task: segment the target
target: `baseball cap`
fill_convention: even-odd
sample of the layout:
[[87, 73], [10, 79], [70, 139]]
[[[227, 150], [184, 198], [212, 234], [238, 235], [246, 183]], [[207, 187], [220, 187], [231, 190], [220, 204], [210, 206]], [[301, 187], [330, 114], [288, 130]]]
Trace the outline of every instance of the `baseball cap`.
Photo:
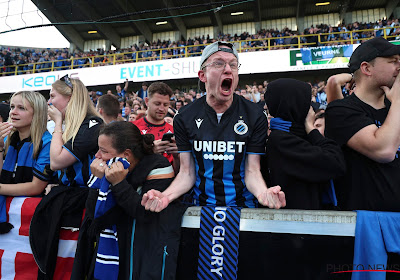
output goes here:
[[96, 93], [97, 96], [102, 96], [104, 94], [102, 92], [98, 91]]
[[[233, 44], [229, 42], [223, 41], [217, 41], [205, 47], [202, 53], [201, 59], [200, 62], [200, 69], [201, 69], [203, 65], [210, 56], [215, 53], [219, 51], [221, 51], [231, 53], [236, 57], [239, 62], [239, 60], [238, 53]], [[199, 80], [199, 88], [203, 91], [205, 91], [205, 84]]]
[[360, 68], [361, 63], [365, 61], [365, 62], [369, 62], [377, 57], [386, 57], [394, 55], [400, 54], [400, 45], [395, 45], [391, 43], [382, 37], [376, 37], [365, 42], [358, 46], [353, 53], [350, 59], [348, 66], [351, 73], [353, 73]]

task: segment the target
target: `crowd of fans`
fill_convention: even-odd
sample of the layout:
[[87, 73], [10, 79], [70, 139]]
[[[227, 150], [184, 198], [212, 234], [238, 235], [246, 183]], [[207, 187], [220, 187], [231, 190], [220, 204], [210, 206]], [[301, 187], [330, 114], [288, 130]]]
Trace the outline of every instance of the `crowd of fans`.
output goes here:
[[[134, 121], [146, 116], [147, 107], [144, 99], [140, 97], [139, 90], [146, 91], [148, 87], [148, 83], [144, 82], [141, 89], [129, 91], [125, 89], [123, 93], [117, 89], [122, 87], [118, 84], [115, 91], [108, 89], [106, 93], [101, 92], [93, 89], [89, 91], [90, 97], [95, 106], [96, 106], [100, 97], [106, 95], [114, 96], [119, 102], [118, 120]], [[193, 88], [187, 91], [176, 88], [173, 95], [170, 99], [170, 106], [165, 119], [168, 123], [172, 124], [172, 120], [178, 110], [183, 107], [195, 101], [205, 95], [205, 92], [196, 92]], [[265, 103], [264, 96], [268, 83], [267, 79], [263, 81], [255, 81], [250, 85], [246, 84], [241, 86], [236, 89], [235, 93], [252, 102], [257, 103], [262, 107]], [[328, 103], [326, 91], [327, 82], [323, 80], [319, 81], [313, 82], [306, 82], [311, 86], [312, 92], [312, 101], [317, 104], [318, 109], [324, 110]], [[352, 84], [347, 82], [342, 85], [342, 93], [345, 98], [352, 93]], [[126, 89], [128, 88], [128, 84], [126, 84]]]
[[[317, 210], [321, 209], [387, 211], [397, 211], [400, 194], [396, 188], [399, 177], [398, 166], [399, 126], [394, 119], [398, 114], [400, 79], [400, 47], [383, 39], [379, 27], [373, 31], [375, 38], [362, 44], [352, 54], [349, 65], [350, 74], [339, 74], [313, 84], [286, 78], [239, 86], [239, 56], [233, 44], [219, 41], [209, 45], [203, 50], [199, 70], [199, 87], [207, 92], [173, 90], [164, 82], [145, 83], [136, 91], [129, 91], [129, 81], [103, 92], [87, 89], [83, 82], [66, 75], [53, 83], [48, 102], [39, 92], [21, 91], [11, 96], [8, 121], [0, 123], [0, 150], [5, 162], [0, 167], [0, 203], [5, 204], [5, 196], [46, 195], [39, 204], [30, 225], [30, 244], [41, 273], [51, 278], [56, 262], [51, 260], [56, 246], [45, 246], [49, 240], [58, 240], [58, 230], [43, 232], [42, 228], [79, 228], [79, 237], [71, 279], [95, 278], [100, 279], [126, 278], [133, 275], [156, 275], [148, 279], [160, 279], [165, 267], [167, 278], [175, 279], [176, 260], [180, 242], [180, 219], [186, 207], [182, 202], [191, 201], [191, 205], [209, 206], [258, 207]], [[182, 235], [182, 243], [189, 248], [195, 260], [203, 253], [185, 241], [199, 243], [198, 239]], [[9, 232], [13, 227], [6, 218], [6, 206], [0, 216], [0, 234]], [[173, 261], [165, 264], [159, 256], [169, 252]], [[388, 184], [389, 188], [383, 197], [377, 196]], [[318, 27], [307, 30], [311, 34], [318, 33]], [[300, 275], [302, 262], [298, 269], [290, 271]], [[43, 263], [50, 264], [44, 269], [40, 268]], [[359, 198], [365, 190], [369, 195]], [[351, 93], [356, 82], [356, 94]], [[321, 270], [311, 268], [316, 275]], [[389, 178], [374, 182], [375, 178]], [[185, 273], [196, 271], [190, 267]], [[310, 251], [302, 250], [305, 257]], [[31, 160], [22, 163], [23, 157]], [[280, 276], [283, 269], [276, 269]], [[324, 118], [326, 108], [326, 130]], [[67, 52], [61, 52], [62, 59]], [[37, 186], [32, 193], [32, 185]]]
[[[322, 34], [320, 40], [324, 45], [345, 44], [350, 44], [350, 35], [347, 31], [361, 31], [353, 33], [353, 41], [358, 43], [363, 39], [367, 38], [384, 36], [384, 31], [389, 36], [397, 39], [400, 35], [400, 25], [398, 19], [379, 20], [374, 23], [363, 23], [355, 22], [351, 24], [341, 24], [337, 27], [324, 24], [308, 27], [303, 32], [293, 31], [286, 27], [282, 30], [272, 29], [262, 29], [255, 34], [244, 32], [240, 34], [219, 34], [216, 38], [212, 38], [208, 35], [186, 40], [174, 41], [157, 40], [150, 44], [144, 43], [139, 45], [135, 44], [128, 48], [113, 50], [96, 49], [85, 52], [71, 52], [67, 49], [29, 49], [23, 50], [19, 48], [11, 49], [2, 47], [0, 55], [0, 75], [13, 74], [17, 71], [17, 75], [31, 73], [35, 66], [35, 72], [45, 72], [53, 70], [63, 70], [71, 68], [71, 63], [73, 68], [108, 65], [133, 62], [137, 60], [146, 61], [173, 58], [184, 56], [199, 56], [206, 45], [217, 40], [232, 41], [241, 41], [241, 52], [275, 49], [296, 48], [301, 44], [310, 47], [319, 46], [318, 35]], [[378, 28], [393, 27], [385, 30]]]

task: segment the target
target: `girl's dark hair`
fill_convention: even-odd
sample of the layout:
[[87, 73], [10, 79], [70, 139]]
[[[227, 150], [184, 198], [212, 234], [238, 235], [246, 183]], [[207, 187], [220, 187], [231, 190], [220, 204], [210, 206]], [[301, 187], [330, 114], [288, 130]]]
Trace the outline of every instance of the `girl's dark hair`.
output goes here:
[[130, 149], [135, 157], [140, 160], [146, 155], [154, 154], [153, 149], [154, 135], [150, 134], [141, 135], [139, 128], [135, 125], [130, 122], [120, 121], [116, 121], [106, 125], [101, 128], [99, 135], [104, 135], [109, 136], [112, 140], [112, 147], [119, 153], [123, 153], [126, 149]]

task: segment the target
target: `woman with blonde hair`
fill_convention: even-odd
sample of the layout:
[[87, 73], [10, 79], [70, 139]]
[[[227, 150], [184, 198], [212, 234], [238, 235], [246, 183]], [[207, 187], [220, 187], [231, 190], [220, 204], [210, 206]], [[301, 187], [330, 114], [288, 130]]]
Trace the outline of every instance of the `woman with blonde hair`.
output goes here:
[[[53, 83], [48, 104], [49, 117], [55, 122], [55, 126], [50, 149], [50, 166], [53, 171], [60, 170], [60, 184], [68, 186], [87, 186], [87, 182], [89, 178], [89, 168], [91, 161], [98, 149], [97, 142], [98, 134], [100, 126], [103, 122], [90, 99], [88, 92], [84, 84], [80, 80], [70, 78], [66, 75]], [[62, 129], [63, 121], [65, 126], [64, 130]]]
[[6, 155], [4, 162], [0, 160], [0, 194], [14, 196], [33, 196], [41, 194], [46, 186], [49, 179], [48, 172], [45, 168], [49, 166], [50, 160], [49, 155], [51, 136], [46, 130], [47, 116], [47, 108], [45, 98], [39, 92], [25, 91], [15, 93], [11, 98], [10, 107], [11, 108], [8, 122], [0, 123], [0, 155]]
[[0, 233], [8, 232], [11, 228], [10, 224], [5, 223], [5, 199], [3, 195], [12, 196], [33, 196], [40, 195], [44, 190], [46, 186], [51, 179], [50, 164], [50, 153], [51, 134], [46, 130], [47, 110], [46, 99], [39, 92], [25, 91], [21, 91], [13, 94], [10, 103], [10, 111], [8, 121], [0, 123], [0, 156], [4, 158], [4, 162], [0, 159]]
[[[89, 179], [89, 166], [98, 148], [97, 142], [100, 125], [103, 121], [96, 111], [85, 86], [80, 80], [70, 78], [66, 75], [53, 83], [48, 104], [48, 114], [55, 124], [50, 149], [50, 169], [58, 172], [59, 186], [52, 188], [49, 192], [39, 203], [31, 220], [29, 238], [32, 252], [39, 269], [38, 279], [53, 279], [55, 270], [60, 228], [79, 229], [89, 190], [87, 183]], [[63, 130], [63, 123], [66, 128]]]

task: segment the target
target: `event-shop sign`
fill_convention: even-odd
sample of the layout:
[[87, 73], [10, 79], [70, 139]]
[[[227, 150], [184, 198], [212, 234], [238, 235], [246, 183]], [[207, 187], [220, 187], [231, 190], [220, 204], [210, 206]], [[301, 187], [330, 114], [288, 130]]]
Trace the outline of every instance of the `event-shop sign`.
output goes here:
[[[10, 93], [22, 90], [47, 90], [51, 89], [51, 85], [54, 81], [67, 74], [74, 78], [79, 78], [87, 86], [95, 86], [122, 83], [127, 79], [133, 82], [139, 82], [166, 81], [176, 79], [180, 79], [197, 78], [200, 65], [200, 57], [171, 59], [104, 66], [63, 70], [59, 71], [23, 75], [0, 77], [0, 93]], [[239, 74], [269, 73], [311, 70], [315, 70], [339, 68], [347, 68], [348, 62], [354, 48], [358, 45], [345, 45], [341, 46], [334, 46], [311, 48], [248, 52], [238, 54], [241, 65]]]

